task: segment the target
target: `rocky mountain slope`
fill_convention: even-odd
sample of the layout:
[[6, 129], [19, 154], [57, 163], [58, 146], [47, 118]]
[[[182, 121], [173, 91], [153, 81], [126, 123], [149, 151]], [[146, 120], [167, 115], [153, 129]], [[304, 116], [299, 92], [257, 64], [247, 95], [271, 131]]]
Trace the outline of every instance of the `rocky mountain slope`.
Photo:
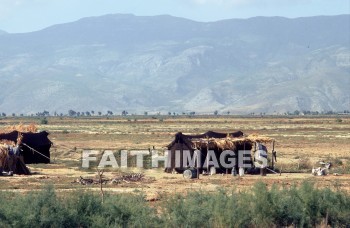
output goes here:
[[317, 111], [350, 109], [350, 15], [325, 16], [291, 19], [276, 17], [258, 17], [247, 19], [236, 19], [205, 23], [165, 15], [149, 17], [117, 14], [82, 19], [71, 23], [56, 25], [36, 32], [16, 34], [1, 33], [0, 38], [0, 112], [13, 113], [33, 113], [44, 110], [63, 112], [72, 109], [78, 111], [111, 111], [118, 112], [125, 110], [141, 113], [145, 111], [212, 113], [215, 109], [220, 112], [243, 113], [257, 112], [276, 113], [298, 110], [310, 110]]

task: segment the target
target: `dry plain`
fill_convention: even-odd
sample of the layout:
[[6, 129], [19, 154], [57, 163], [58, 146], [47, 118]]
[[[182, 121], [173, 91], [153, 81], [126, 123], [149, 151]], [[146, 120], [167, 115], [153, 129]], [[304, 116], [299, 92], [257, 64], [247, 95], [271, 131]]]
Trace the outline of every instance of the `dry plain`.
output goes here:
[[[139, 116], [113, 116], [108, 117], [83, 117], [79, 118], [59, 117], [47, 117], [48, 124], [40, 125], [40, 118], [4, 118], [0, 120], [0, 128], [18, 124], [36, 123], [39, 129], [49, 131], [51, 140], [54, 144], [51, 150], [52, 163], [28, 165], [34, 175], [28, 176], [0, 177], [0, 189], [5, 190], [23, 192], [40, 189], [48, 185], [54, 185], [58, 191], [63, 192], [92, 189], [98, 191], [99, 185], [82, 185], [73, 182], [81, 176], [85, 178], [96, 178], [96, 168], [85, 169], [81, 167], [81, 154], [84, 149], [106, 150], [135, 149], [146, 149], [154, 147], [159, 150], [164, 150], [166, 145], [172, 141], [175, 133], [180, 131], [184, 133], [193, 134], [202, 133], [209, 130], [221, 132], [231, 132], [240, 130], [247, 134], [255, 133], [276, 139], [277, 162], [276, 167], [282, 171], [281, 175], [269, 174], [264, 177], [257, 175], [246, 175], [242, 177], [234, 177], [230, 175], [200, 176], [200, 179], [185, 180], [181, 174], [170, 174], [164, 173], [162, 168], [156, 169], [140, 169], [136, 168], [120, 169], [106, 169], [104, 173], [105, 178], [112, 178], [122, 173], [141, 172], [145, 174], [145, 180], [140, 182], [123, 182], [119, 184], [107, 184], [103, 186], [104, 191], [115, 192], [144, 192], [149, 199], [159, 199], [167, 194], [197, 190], [204, 191], [214, 191], [218, 188], [233, 189], [242, 189], [249, 188], [257, 181], [263, 181], [269, 186], [276, 184], [280, 186], [287, 186], [296, 185], [304, 181], [314, 182], [316, 186], [338, 188], [350, 192], [350, 116], [325, 116], [309, 117], [299, 116], [295, 117], [285, 116], [281, 117], [233, 116]], [[334, 165], [329, 176], [316, 177], [311, 175], [311, 168], [318, 165], [319, 161], [332, 161]]]

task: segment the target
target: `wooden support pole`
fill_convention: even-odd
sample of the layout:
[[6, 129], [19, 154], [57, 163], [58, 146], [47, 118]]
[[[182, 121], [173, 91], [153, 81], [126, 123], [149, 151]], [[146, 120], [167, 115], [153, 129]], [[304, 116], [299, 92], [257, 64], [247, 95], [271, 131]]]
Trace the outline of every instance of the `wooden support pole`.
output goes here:
[[201, 150], [200, 149], [198, 154], [198, 151], [196, 151], [197, 155], [197, 179], [199, 179], [199, 174], [200, 176], [199, 172], [199, 168], [201, 164], [200, 163], [200, 159], [201, 155], [200, 157]]
[[99, 170], [97, 167], [98, 178], [99, 176], [100, 189], [102, 201], [103, 204], [104, 202], [104, 194], [102, 184], [104, 170]]
[[207, 172], [209, 172], [209, 165], [208, 160], [209, 162], [208, 158], [209, 159], [208, 155], [209, 151], [209, 139], [208, 137], [207, 148], [207, 153], [206, 157], [207, 163]]
[[272, 145], [271, 159], [272, 165], [273, 170], [274, 168], [274, 151], [275, 143], [273, 140]]

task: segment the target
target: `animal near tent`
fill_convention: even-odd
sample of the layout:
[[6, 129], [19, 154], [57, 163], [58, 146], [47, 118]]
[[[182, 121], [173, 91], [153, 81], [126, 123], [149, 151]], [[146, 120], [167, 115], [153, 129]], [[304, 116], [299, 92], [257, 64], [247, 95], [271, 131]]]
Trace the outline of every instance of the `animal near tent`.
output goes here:
[[30, 173], [29, 169], [27, 168], [25, 164], [42, 163], [50, 163], [50, 149], [52, 142], [48, 138], [48, 134], [46, 131], [35, 133], [37, 132], [20, 132], [15, 130], [7, 133], [0, 133], [0, 140], [1, 144], [0, 149], [0, 176], [3, 172], [8, 172], [16, 174], [22, 174], [29, 175]]
[[[211, 131], [205, 132], [207, 133], [196, 135], [187, 135], [179, 132], [175, 135], [175, 139], [167, 146], [168, 150], [168, 154], [165, 172], [176, 172], [181, 173], [188, 169], [193, 169], [194, 165], [187, 164], [188, 157], [195, 158], [198, 154], [202, 158], [197, 161], [197, 167], [199, 172], [208, 173], [208, 172], [213, 173], [237, 172], [240, 167], [244, 167], [245, 171], [252, 173], [256, 171], [256, 168], [263, 168], [259, 162], [256, 155], [265, 157], [267, 162], [267, 149], [266, 144], [271, 142], [272, 146], [270, 164], [266, 164], [265, 167], [269, 167], [273, 169], [276, 161], [276, 153], [274, 150], [274, 146], [275, 140], [271, 138], [254, 134], [246, 135], [240, 131], [229, 133], [220, 133]], [[218, 166], [214, 166], [207, 160], [211, 157], [216, 157], [218, 162]], [[225, 164], [228, 160], [229, 158], [233, 164], [229, 169]], [[232, 156], [231, 158], [223, 157], [222, 155], [228, 155], [230, 150]], [[241, 163], [239, 157], [243, 158]]]

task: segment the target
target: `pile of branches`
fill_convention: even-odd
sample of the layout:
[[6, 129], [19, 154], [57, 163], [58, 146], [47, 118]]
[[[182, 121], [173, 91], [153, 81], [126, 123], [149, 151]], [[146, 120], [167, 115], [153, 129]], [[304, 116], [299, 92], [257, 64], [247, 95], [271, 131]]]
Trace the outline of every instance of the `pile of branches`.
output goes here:
[[84, 178], [80, 176], [81, 177], [77, 179], [73, 182], [71, 183], [80, 183], [82, 185], [86, 185], [99, 184], [103, 183], [101, 184], [108, 184], [106, 183], [110, 180], [106, 179], [98, 179]]
[[81, 177], [77, 179], [73, 182], [71, 183], [78, 183], [82, 185], [104, 184], [110, 183], [111, 184], [119, 184], [123, 182], [127, 183], [136, 182], [140, 182], [144, 180], [145, 179], [145, 175], [142, 173], [131, 173], [127, 174], [124, 174], [110, 179], [100, 178], [99, 179], [85, 178]]
[[116, 177], [112, 179], [110, 183], [113, 184], [120, 184], [122, 182], [130, 183], [131, 182], [138, 182], [143, 180], [144, 178], [144, 174], [140, 173], [130, 173], [132, 174], [127, 174]]

